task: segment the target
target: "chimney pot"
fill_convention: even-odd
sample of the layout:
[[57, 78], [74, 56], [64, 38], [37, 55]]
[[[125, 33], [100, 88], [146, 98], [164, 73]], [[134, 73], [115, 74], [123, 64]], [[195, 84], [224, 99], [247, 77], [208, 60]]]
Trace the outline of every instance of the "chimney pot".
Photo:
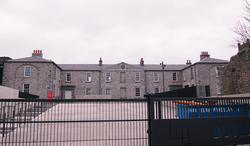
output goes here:
[[205, 52], [201, 52], [200, 59], [201, 60], [207, 57], [209, 57], [211, 56], [207, 53], [209, 52], [207, 52], [203, 51]]
[[39, 57], [43, 58], [42, 50], [33, 50], [32, 57], [36, 57], [34, 56]]
[[100, 56], [99, 65], [100, 66], [102, 66], [102, 58]]
[[144, 66], [144, 62], [143, 58], [141, 58], [140, 65], [143, 66]]
[[191, 65], [191, 60], [187, 60], [186, 66], [187, 65]]

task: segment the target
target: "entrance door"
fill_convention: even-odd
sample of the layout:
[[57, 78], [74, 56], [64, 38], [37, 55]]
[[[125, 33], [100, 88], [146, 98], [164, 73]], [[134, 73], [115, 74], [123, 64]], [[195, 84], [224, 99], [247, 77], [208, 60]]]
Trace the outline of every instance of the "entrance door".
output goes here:
[[72, 99], [72, 91], [65, 91], [65, 99]]
[[206, 93], [206, 97], [210, 96], [210, 86], [208, 85], [206, 86], [205, 87]]

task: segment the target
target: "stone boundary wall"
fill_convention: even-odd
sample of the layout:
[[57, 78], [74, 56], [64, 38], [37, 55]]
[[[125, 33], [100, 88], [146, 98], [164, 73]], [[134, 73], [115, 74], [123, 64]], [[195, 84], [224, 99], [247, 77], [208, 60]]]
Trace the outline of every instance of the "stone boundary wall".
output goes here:
[[229, 64], [224, 67], [220, 68], [219, 69], [219, 73], [221, 90], [223, 95], [238, 94], [246, 93], [250, 93], [250, 50], [249, 48], [245, 48], [245, 49], [240, 51], [235, 55], [231, 57]]

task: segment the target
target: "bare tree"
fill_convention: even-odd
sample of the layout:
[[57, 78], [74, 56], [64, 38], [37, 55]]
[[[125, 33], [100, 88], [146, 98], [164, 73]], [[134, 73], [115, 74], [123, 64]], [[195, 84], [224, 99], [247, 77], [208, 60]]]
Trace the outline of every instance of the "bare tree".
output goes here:
[[250, 38], [250, 0], [244, 0], [244, 9], [246, 13], [242, 18], [244, 19], [242, 21], [238, 21], [235, 26], [231, 29], [233, 32], [237, 34], [237, 37], [234, 37], [234, 41], [233, 45], [236, 46], [237, 43], [241, 43], [246, 42], [246, 40]]

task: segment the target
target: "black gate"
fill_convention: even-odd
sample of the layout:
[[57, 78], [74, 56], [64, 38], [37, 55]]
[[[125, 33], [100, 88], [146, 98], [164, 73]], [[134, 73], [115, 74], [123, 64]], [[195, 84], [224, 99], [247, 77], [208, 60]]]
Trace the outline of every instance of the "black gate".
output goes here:
[[150, 103], [149, 118], [150, 116], [149, 129], [150, 129], [149, 134], [149, 143], [153, 146], [164, 146], [168, 145], [173, 146], [187, 145], [198, 146], [208, 146], [225, 145], [250, 144], [250, 127], [249, 104], [250, 98], [177, 98], [153, 98], [149, 96]]
[[117, 146], [141, 146], [190, 145], [194, 146], [207, 145], [225, 145], [250, 144], [250, 127], [249, 104], [250, 98], [180, 98], [169, 98], [153, 97], [151, 95], [144, 99], [122, 99], [90, 100], [79, 100], [73, 99], [69, 100], [49, 99], [44, 100], [38, 99], [24, 99], [14, 100], [0, 99], [0, 141], [1, 145], [82, 145], [94, 146], [98, 145]]
[[40, 99], [36, 100], [35, 99], [13, 100], [2, 99], [0, 102], [0, 141], [1, 145], [47, 145], [65, 145], [80, 146], [84, 145], [89, 146], [125, 146], [129, 145], [140, 146], [147, 146], [148, 142], [147, 127], [148, 129], [147, 103], [147, 99], [115, 100], [110, 99], [102, 100], [90, 100], [92, 99], [78, 100], [75, 99], [65, 100], [48, 99], [44, 100]]

